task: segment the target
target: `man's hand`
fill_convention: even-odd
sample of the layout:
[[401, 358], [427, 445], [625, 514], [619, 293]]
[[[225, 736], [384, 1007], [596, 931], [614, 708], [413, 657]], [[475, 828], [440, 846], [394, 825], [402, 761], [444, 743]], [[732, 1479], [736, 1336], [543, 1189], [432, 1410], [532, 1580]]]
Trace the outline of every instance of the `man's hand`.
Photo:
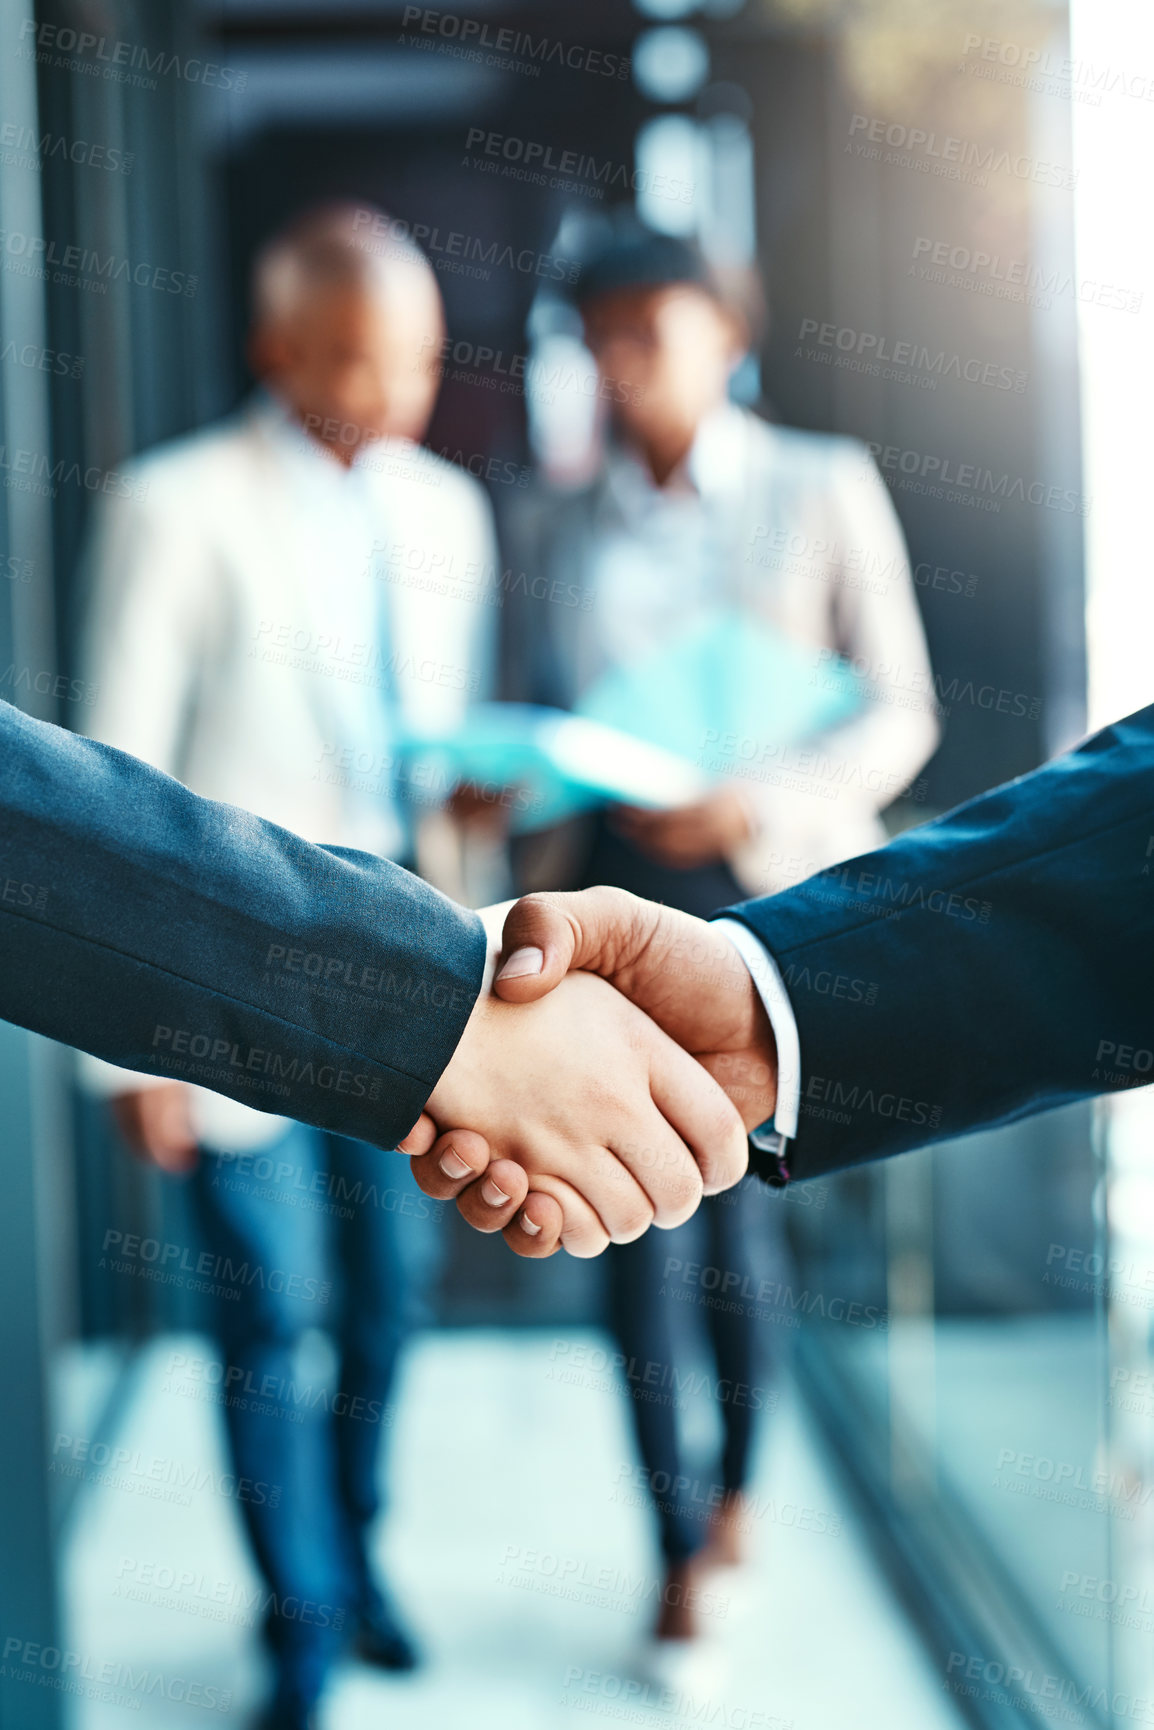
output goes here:
[[132, 1151], [149, 1163], [170, 1174], [181, 1175], [192, 1171], [197, 1164], [198, 1148], [191, 1122], [188, 1088], [181, 1082], [166, 1082], [158, 1085], [117, 1094], [110, 1102], [112, 1114], [122, 1136]]
[[[479, 1134], [471, 1138], [452, 1133], [430, 1153], [418, 1153], [412, 1167], [425, 1194], [458, 1194], [463, 1174], [472, 1175], [467, 1149], [478, 1145], [526, 1170], [533, 1191], [560, 1203], [564, 1247], [578, 1255], [600, 1254], [609, 1241], [630, 1242], [652, 1224], [678, 1225], [695, 1210], [703, 1194], [730, 1187], [746, 1170], [747, 1148], [741, 1120], [724, 1093], [674, 1042], [620, 994], [586, 971], [558, 969], [552, 986], [521, 994], [542, 998], [538, 1003], [502, 1004], [484, 985], [455, 1053], [428, 1101], [425, 1116], [404, 1144], [405, 1152], [428, 1143], [429, 1121], [442, 1129], [465, 1124]], [[504, 1200], [510, 1199], [509, 1187], [499, 1185]]]
[[[723, 934], [705, 921], [609, 887], [575, 893], [530, 895], [513, 906], [504, 923], [501, 966], [493, 988], [506, 1002], [525, 1004], [552, 993], [572, 968], [599, 974], [690, 1053], [718, 1080], [734, 1104], [747, 1131], [771, 1116], [776, 1102], [776, 1051], [766, 1012], [744, 962]], [[412, 1166], [421, 1189], [439, 1199], [457, 1198], [464, 1217], [481, 1229], [503, 1229], [508, 1245], [524, 1256], [553, 1254], [560, 1236], [560, 1217], [545, 1195], [532, 1194], [519, 1214], [518, 1185], [497, 1177], [483, 1136], [444, 1137], [457, 1147], [457, 1165], [439, 1166], [443, 1145], [439, 1142], [432, 1159], [418, 1158]], [[427, 1147], [433, 1128], [422, 1120], [413, 1136]], [[489, 1203], [483, 1195], [485, 1182], [494, 1184], [503, 1201]], [[527, 1209], [537, 1232], [526, 1231], [520, 1221]], [[541, 1188], [531, 1174], [530, 1191]]]
[[776, 1101], [776, 1049], [766, 1012], [746, 965], [727, 938], [709, 922], [613, 888], [601, 887], [569, 894], [536, 894], [525, 897], [508, 912], [503, 929], [502, 960], [493, 987], [505, 1002], [527, 1003], [553, 990], [569, 969], [579, 968], [603, 977], [694, 1057], [723, 1085], [749, 1131], [772, 1114]]
[[662, 864], [680, 868], [692, 868], [720, 861], [750, 837], [752, 826], [749, 810], [739, 791], [729, 786], [721, 786], [700, 800], [669, 810], [655, 810], [623, 805], [613, 808], [614, 827], [638, 850]]
[[500, 787], [490, 790], [481, 786], [475, 781], [458, 782], [446, 802], [446, 811], [465, 828], [502, 835], [507, 831], [511, 796], [516, 790]]

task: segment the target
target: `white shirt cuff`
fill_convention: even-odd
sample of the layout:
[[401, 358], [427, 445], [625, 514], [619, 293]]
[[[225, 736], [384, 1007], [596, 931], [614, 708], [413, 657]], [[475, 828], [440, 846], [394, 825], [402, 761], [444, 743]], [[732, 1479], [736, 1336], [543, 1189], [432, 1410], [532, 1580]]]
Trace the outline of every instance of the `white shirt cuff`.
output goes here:
[[747, 926], [735, 920], [723, 918], [712, 922], [715, 929], [721, 931], [737, 950], [746, 964], [766, 1010], [775, 1040], [777, 1056], [777, 1096], [773, 1122], [774, 1131], [789, 1141], [797, 1137], [801, 1082], [799, 1037], [795, 1017], [778, 966], [769, 951]]
[[85, 1092], [98, 1099], [108, 1100], [122, 1094], [158, 1087], [180, 1077], [168, 1076], [154, 1071], [140, 1072], [120, 1067], [85, 1052], [77, 1052], [77, 1076]]

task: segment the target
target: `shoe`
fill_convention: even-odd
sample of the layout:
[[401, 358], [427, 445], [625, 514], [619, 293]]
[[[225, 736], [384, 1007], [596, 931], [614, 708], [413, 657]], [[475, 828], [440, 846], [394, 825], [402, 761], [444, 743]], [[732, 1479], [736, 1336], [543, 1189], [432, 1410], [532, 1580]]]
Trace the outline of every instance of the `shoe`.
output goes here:
[[319, 1719], [314, 1702], [304, 1699], [297, 1691], [278, 1688], [272, 1699], [256, 1722], [256, 1730], [319, 1730]]
[[642, 1648], [635, 1665], [640, 1678], [659, 1691], [679, 1699], [690, 1697], [696, 1700], [715, 1698], [722, 1691], [727, 1675], [726, 1657], [715, 1640], [700, 1637], [685, 1639], [649, 1639]]
[[362, 1610], [353, 1640], [353, 1651], [362, 1661], [382, 1670], [395, 1673], [412, 1672], [420, 1666], [421, 1656], [415, 1644], [404, 1628], [384, 1593], [373, 1587]]
[[354, 1639], [354, 1652], [362, 1661], [382, 1670], [395, 1673], [412, 1672], [421, 1665], [421, 1657], [412, 1640], [395, 1622], [374, 1619], [362, 1622]]
[[664, 1579], [654, 1636], [656, 1641], [678, 1644], [696, 1640], [700, 1634], [699, 1618], [695, 1604], [697, 1571], [695, 1558], [670, 1563]]

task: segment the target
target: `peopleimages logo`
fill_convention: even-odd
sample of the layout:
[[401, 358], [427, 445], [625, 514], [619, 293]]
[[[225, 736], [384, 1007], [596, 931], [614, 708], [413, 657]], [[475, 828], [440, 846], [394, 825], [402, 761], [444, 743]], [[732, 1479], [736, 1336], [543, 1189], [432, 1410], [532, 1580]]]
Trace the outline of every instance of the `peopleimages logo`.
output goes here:
[[34, 450], [0, 444], [0, 476], [6, 489], [55, 498], [61, 485], [77, 486], [89, 492], [144, 500], [147, 495], [149, 482], [135, 478], [132, 471], [104, 471], [94, 464], [82, 469], [78, 462], [66, 462], [62, 457], [54, 462], [45, 454]]
[[[665, 1259], [662, 1276], [664, 1284], [690, 1287], [706, 1294], [715, 1293], [740, 1312], [743, 1306], [737, 1300], [753, 1301], [749, 1313], [762, 1306], [766, 1315], [773, 1309], [842, 1321], [869, 1329], [888, 1330], [888, 1313], [875, 1307], [837, 1296], [829, 1298], [822, 1292], [796, 1291], [791, 1284], [756, 1278], [731, 1269], [685, 1261], [679, 1257], [669, 1256]], [[741, 1399], [735, 1395], [734, 1404], [750, 1404], [756, 1410], [764, 1401], [756, 1399]]]
[[46, 907], [49, 892], [47, 886], [42, 886], [16, 878], [0, 878], [0, 902], [31, 908], [34, 911], [42, 911]]
[[931, 912], [966, 922], [989, 923], [993, 903], [976, 896], [965, 896], [958, 891], [932, 886], [927, 890], [923, 884], [883, 872], [869, 871], [852, 862], [824, 868], [818, 875], [824, 884], [836, 885], [839, 894], [833, 900], [867, 913], [893, 917], [907, 911]]
[[29, 369], [52, 373], [57, 376], [79, 378], [84, 370], [85, 362], [83, 357], [29, 343], [19, 345], [12, 339], [0, 346], [0, 361], [15, 364]]
[[[533, 38], [529, 33], [506, 27], [493, 27], [490, 23], [458, 14], [410, 4], [404, 8], [402, 31], [414, 30], [412, 36], [400, 38], [411, 46], [455, 52], [465, 58], [539, 76], [542, 64], [622, 80], [630, 75], [630, 57], [545, 37]], [[424, 43], [421, 36], [437, 39]]]
[[414, 244], [423, 250], [435, 268], [488, 280], [491, 266], [506, 268], [527, 276], [576, 284], [581, 270], [580, 261], [526, 248], [515, 249], [511, 244], [457, 230], [442, 231], [439, 225], [408, 222], [366, 209], [356, 212], [353, 224], [359, 247], [371, 253], [386, 257], [391, 247], [406, 247]]
[[867, 448], [883, 473], [898, 476], [897, 485], [907, 486], [912, 478], [918, 489], [961, 502], [977, 500], [987, 509], [997, 511], [1003, 502], [1021, 502], [1070, 514], [1086, 515], [1090, 507], [1088, 499], [1074, 489], [991, 469], [975, 463], [958, 463], [951, 457], [869, 441]]
[[258, 1047], [242, 1047], [236, 1042], [186, 1029], [176, 1029], [158, 1024], [154, 1030], [152, 1045], [155, 1061], [159, 1060], [162, 1067], [169, 1054], [202, 1060], [225, 1071], [253, 1072], [299, 1088], [314, 1087], [362, 1098], [377, 1099], [380, 1095], [380, 1079], [365, 1073], [353, 1072], [330, 1063], [317, 1065], [310, 1059], [303, 1062], [299, 1057]]
[[939, 379], [954, 379], [1016, 394], [1024, 393], [1027, 381], [1026, 371], [994, 362], [934, 348], [911, 339], [894, 340], [880, 334], [803, 317], [799, 329], [799, 340], [812, 339], [824, 349], [837, 352], [833, 363], [849, 358], [862, 363], [862, 368], [881, 377], [907, 369], [913, 374], [927, 374], [932, 385]]
[[730, 1600], [698, 1585], [666, 1580], [643, 1573], [635, 1576], [610, 1564], [598, 1564], [587, 1559], [510, 1543], [505, 1546], [496, 1578], [498, 1584], [635, 1615], [643, 1605], [686, 1605], [702, 1614], [726, 1617]]
[[153, 288], [161, 292], [189, 297], [196, 294], [198, 275], [111, 253], [104, 255], [94, 249], [71, 244], [60, 246], [56, 240], [15, 230], [0, 230], [0, 250], [3, 254], [3, 268], [12, 273], [60, 283], [104, 294], [109, 282], [130, 282], [139, 287]]
[[55, 158], [81, 166], [88, 166], [127, 175], [131, 173], [135, 155], [115, 147], [67, 137], [49, 132], [39, 133], [32, 128], [10, 122], [0, 124], [0, 161], [9, 166], [25, 167], [38, 171], [46, 160]]
[[1154, 1593], [1149, 1586], [1142, 1586], [1132, 1583], [1120, 1582], [1110, 1578], [1067, 1570], [1061, 1574], [1060, 1591], [1063, 1596], [1068, 1594], [1106, 1606], [1133, 1606], [1147, 1614], [1154, 1612]]
[[[1063, 165], [952, 135], [940, 135], [936, 131], [854, 113], [849, 124], [849, 139], [859, 141], [846, 149], [866, 157], [985, 186], [991, 173], [1002, 173], [1036, 184], [1073, 190], [1077, 183], [1077, 172]], [[883, 144], [889, 148], [885, 158], [880, 154]]]
[[299, 1423], [317, 1409], [345, 1419], [393, 1426], [393, 1410], [378, 1400], [350, 1394], [326, 1381], [316, 1383], [268, 1373], [255, 1380], [253, 1369], [172, 1351], [166, 1365], [167, 1377], [160, 1390], [165, 1393], [194, 1398], [242, 1410], [249, 1410]]
[[571, 1666], [566, 1671], [559, 1703], [582, 1711], [635, 1724], [663, 1726], [665, 1730], [684, 1730], [690, 1725], [716, 1730], [795, 1730], [795, 1719], [786, 1720], [765, 1710], [713, 1695], [694, 1695], [680, 1687], [620, 1674]]
[[222, 1713], [230, 1713], [233, 1692], [183, 1676], [78, 1651], [9, 1635], [0, 1654], [0, 1675], [7, 1684], [19, 1682], [138, 1711], [145, 1698], [172, 1702]]
[[1062, 1460], [1017, 1449], [1005, 1447], [998, 1450], [992, 1488], [1132, 1521], [1138, 1511], [1147, 1509], [1154, 1494], [1154, 1484], [1144, 1483], [1140, 1477], [1121, 1470], [1092, 1469], [1078, 1461]]
[[192, 1568], [179, 1568], [154, 1560], [121, 1555], [112, 1596], [203, 1616], [212, 1620], [250, 1627], [271, 1615], [310, 1626], [343, 1628], [346, 1616], [345, 1608], [295, 1596], [281, 1596], [263, 1585], [242, 1584], [218, 1576], [214, 1578]]
[[1139, 101], [1154, 101], [1154, 79], [1149, 70], [1090, 62], [1084, 59], [1055, 55], [1049, 47], [985, 37], [976, 32], [966, 34], [959, 71], [1047, 94], [1055, 94], [1100, 107], [1103, 95], [1118, 96]]
[[180, 1505], [191, 1505], [188, 1497], [206, 1490], [223, 1498], [276, 1509], [281, 1504], [281, 1485], [252, 1479], [197, 1462], [187, 1462], [173, 1456], [152, 1454], [91, 1438], [58, 1432], [53, 1443], [50, 1469], [59, 1471], [62, 1463], [73, 1463], [84, 1470], [64, 1475], [81, 1476], [88, 1470], [110, 1474], [115, 1488], [133, 1487], [131, 1480], [175, 1490], [187, 1499]]
[[1089, 277], [1079, 277], [1059, 267], [1043, 268], [1025, 261], [942, 239], [920, 236], [915, 239], [907, 275], [936, 285], [954, 287], [986, 296], [1048, 308], [1056, 297], [1067, 295], [1086, 304], [1137, 314], [1143, 305], [1143, 291]]
[[24, 20], [20, 29], [21, 55], [30, 56], [29, 38], [34, 39], [37, 60], [141, 88], [158, 89], [158, 80], [152, 73], [211, 88], [243, 90], [248, 77], [245, 72], [160, 49], [153, 51], [142, 45], [52, 23], [37, 23], [32, 17]]
[[[1142, 1724], [1154, 1724], [1154, 1714], [1150, 1700], [1091, 1683], [1080, 1684], [1059, 1674], [989, 1659], [983, 1654], [968, 1654], [952, 1651], [947, 1662], [945, 1687], [962, 1698], [989, 1699], [1018, 1706], [1029, 1712], [1078, 1724], [1114, 1722], [1124, 1718]], [[1093, 1719], [1081, 1716], [1081, 1708], [1096, 1715]]]
[[827, 1078], [815, 1074], [808, 1078], [801, 1110], [812, 1115], [827, 1115], [819, 1107], [815, 1108], [811, 1102], [823, 1102], [841, 1113], [836, 1120], [849, 1124], [852, 1120], [850, 1113], [862, 1113], [914, 1124], [934, 1131], [939, 1127], [942, 1115], [942, 1106], [885, 1091], [878, 1093], [857, 1083], [848, 1086], [836, 1078]]
[[696, 183], [673, 176], [657, 174], [606, 158], [602, 160], [577, 150], [474, 126], [467, 132], [464, 165], [508, 175], [540, 186], [549, 186], [603, 198], [607, 188], [619, 195], [637, 191], [683, 204], [693, 203]]

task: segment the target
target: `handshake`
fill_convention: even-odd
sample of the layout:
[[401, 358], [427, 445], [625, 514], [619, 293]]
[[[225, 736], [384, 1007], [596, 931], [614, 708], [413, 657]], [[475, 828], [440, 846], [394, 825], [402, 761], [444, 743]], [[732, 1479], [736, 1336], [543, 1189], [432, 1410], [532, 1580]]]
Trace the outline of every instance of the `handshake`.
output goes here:
[[719, 926], [616, 889], [597, 888], [569, 894], [536, 894], [506, 907], [483, 910], [489, 950], [482, 989], [456, 1050], [413, 1129], [401, 1144], [425, 1195], [456, 1202], [467, 1223], [484, 1232], [501, 1231], [516, 1254], [543, 1258], [560, 1247], [585, 1258], [639, 1237], [651, 1225], [673, 1227], [691, 1216], [702, 1198], [737, 1184], [747, 1168], [747, 1133], [773, 1114], [777, 1090], [776, 1050], [768, 1016], [745, 962]]

